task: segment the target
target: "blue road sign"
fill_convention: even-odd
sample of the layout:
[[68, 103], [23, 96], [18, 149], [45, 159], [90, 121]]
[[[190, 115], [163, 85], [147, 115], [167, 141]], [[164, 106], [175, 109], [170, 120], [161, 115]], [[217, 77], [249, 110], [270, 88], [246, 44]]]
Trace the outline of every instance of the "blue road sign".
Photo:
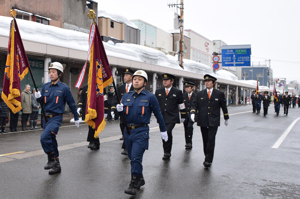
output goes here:
[[242, 66], [251, 66], [251, 47], [245, 48], [237, 48], [239, 47], [238, 45], [230, 47], [231, 46], [224, 46], [224, 49], [222, 46], [222, 65], [223, 67]]
[[213, 69], [216, 70], [220, 69], [219, 68], [219, 64], [218, 63], [214, 63], [213, 65]]

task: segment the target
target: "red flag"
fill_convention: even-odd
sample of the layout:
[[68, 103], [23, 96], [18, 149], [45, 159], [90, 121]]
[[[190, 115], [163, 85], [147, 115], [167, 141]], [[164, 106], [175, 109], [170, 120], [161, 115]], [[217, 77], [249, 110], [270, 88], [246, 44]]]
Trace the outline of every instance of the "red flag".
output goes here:
[[277, 98], [277, 96], [278, 98], [277, 93], [275, 85], [275, 82], [274, 82], [273, 95], [273, 96]]
[[17, 113], [22, 109], [21, 104], [21, 86], [20, 82], [25, 76], [28, 72], [30, 66], [28, 60], [26, 53], [24, 49], [22, 41], [17, 24], [16, 20], [13, 19], [10, 26], [10, 34], [8, 46], [7, 57], [3, 81], [3, 91], [1, 96], [4, 101], [7, 105], [12, 111], [13, 113]]
[[111, 84], [113, 82], [113, 78], [102, 41], [100, 35], [98, 28], [96, 24], [91, 24], [95, 28], [90, 28], [95, 30], [95, 35], [93, 41], [91, 45], [90, 54], [90, 65], [89, 69], [87, 101], [86, 110], [85, 122], [90, 126], [95, 129], [95, 134], [94, 136], [96, 139], [103, 130], [105, 126], [104, 109], [104, 99], [103, 92], [104, 88]]

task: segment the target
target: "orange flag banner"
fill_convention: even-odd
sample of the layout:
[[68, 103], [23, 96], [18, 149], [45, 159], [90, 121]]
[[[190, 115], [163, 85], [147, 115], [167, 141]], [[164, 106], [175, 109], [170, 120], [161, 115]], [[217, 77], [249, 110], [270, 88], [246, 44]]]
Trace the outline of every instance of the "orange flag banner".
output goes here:
[[28, 72], [30, 66], [28, 60], [22, 41], [17, 24], [16, 20], [13, 19], [10, 26], [10, 34], [8, 46], [7, 57], [4, 75], [3, 82], [3, 91], [1, 96], [4, 101], [13, 113], [17, 113], [22, 109], [21, 104], [21, 81], [25, 76]]
[[94, 35], [90, 51], [90, 62], [88, 80], [88, 87], [87, 100], [85, 121], [88, 125], [95, 129], [95, 133], [94, 137], [98, 138], [100, 133], [102, 132], [105, 126], [104, 107], [104, 88], [108, 86], [113, 82], [113, 78], [109, 64], [103, 44], [100, 35], [98, 28], [96, 24], [92, 24], [91, 30], [94, 30]]

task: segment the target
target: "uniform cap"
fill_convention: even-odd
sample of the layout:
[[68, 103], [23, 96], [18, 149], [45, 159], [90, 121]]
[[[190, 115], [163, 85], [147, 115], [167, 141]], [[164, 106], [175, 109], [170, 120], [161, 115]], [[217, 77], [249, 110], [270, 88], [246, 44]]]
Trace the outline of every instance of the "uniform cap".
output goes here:
[[52, 62], [49, 67], [48, 70], [52, 69], [56, 69], [62, 72], [63, 74], [63, 67], [61, 63], [57, 62]]
[[184, 86], [187, 87], [192, 87], [196, 84], [195, 83], [188, 81], [184, 81]]
[[175, 79], [175, 76], [167, 73], [163, 73], [165, 74], [162, 74], [162, 79], [165, 80], [171, 79]]
[[133, 75], [132, 79], [134, 76], [139, 76], [144, 77], [146, 81], [148, 81], [148, 77], [147, 73], [143, 70], [137, 70]]
[[130, 68], [126, 68], [124, 74], [128, 74], [133, 75], [134, 73], [134, 71]]
[[268, 94], [268, 91], [263, 92], [266, 94]]
[[218, 79], [208, 74], [207, 74], [205, 75], [204, 76], [204, 81], [209, 81], [210, 80], [215, 81]]

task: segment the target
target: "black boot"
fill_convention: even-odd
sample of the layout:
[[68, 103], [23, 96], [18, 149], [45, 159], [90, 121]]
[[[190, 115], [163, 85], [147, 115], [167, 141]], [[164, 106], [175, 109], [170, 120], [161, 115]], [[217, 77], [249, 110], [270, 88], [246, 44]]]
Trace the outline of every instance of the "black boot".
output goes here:
[[30, 120], [30, 128], [31, 126], [30, 130], [34, 130], [34, 124], [33, 120]]
[[49, 175], [56, 174], [61, 172], [61, 168], [60, 163], [58, 157], [56, 160], [55, 158], [55, 163], [53, 167], [49, 170]]
[[125, 190], [125, 193], [131, 195], [136, 195], [138, 182], [139, 180], [136, 176], [132, 176], [132, 178], [128, 188]]
[[145, 185], [145, 181], [143, 177], [143, 174], [142, 176], [138, 178], [137, 186], [137, 190], [139, 190], [141, 186]]
[[55, 162], [55, 158], [54, 153], [50, 153], [52, 154], [48, 154], [48, 161], [46, 165], [44, 167], [45, 170], [49, 170], [50, 169], [54, 166]]
[[22, 123], [22, 131], [26, 131], [27, 129], [26, 128], [26, 124], [23, 120]]
[[5, 129], [5, 127], [0, 128], [2, 129], [2, 133], [8, 133]]

